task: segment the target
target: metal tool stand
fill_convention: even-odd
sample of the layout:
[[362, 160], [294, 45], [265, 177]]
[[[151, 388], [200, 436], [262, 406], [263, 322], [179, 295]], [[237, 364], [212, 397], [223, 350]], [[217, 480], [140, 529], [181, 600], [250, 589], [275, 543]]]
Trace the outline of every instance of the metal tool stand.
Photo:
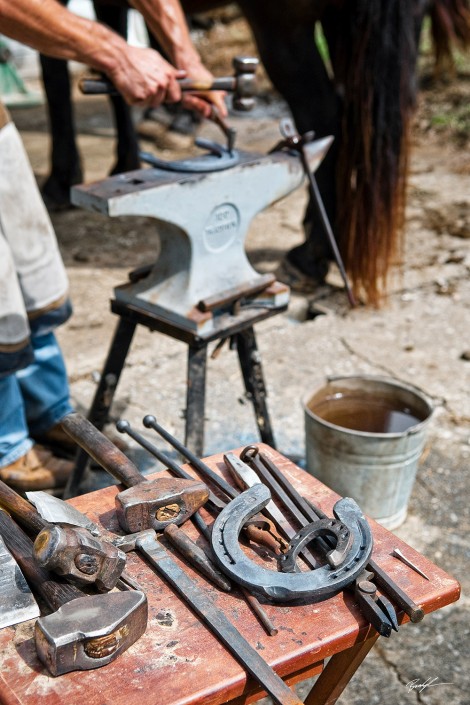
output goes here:
[[[193, 333], [143, 309], [112, 299], [110, 308], [119, 318], [103, 369], [100, 381], [88, 414], [88, 419], [101, 431], [109, 419], [109, 412], [137, 325], [142, 325], [153, 331], [159, 332], [186, 343], [188, 347], [186, 406], [185, 419], [185, 445], [199, 457], [203, 457], [206, 383], [207, 354], [209, 343], [229, 340], [236, 349], [247, 395], [253, 406], [261, 440], [275, 449], [275, 442], [268, 410], [262, 364], [255, 337], [254, 324], [286, 310], [287, 306], [273, 308], [253, 307], [234, 313], [225, 313], [215, 320], [214, 328], [210, 335], [202, 336]], [[77, 456], [74, 471], [65, 491], [67, 497], [76, 496], [90, 457], [81, 449]]]

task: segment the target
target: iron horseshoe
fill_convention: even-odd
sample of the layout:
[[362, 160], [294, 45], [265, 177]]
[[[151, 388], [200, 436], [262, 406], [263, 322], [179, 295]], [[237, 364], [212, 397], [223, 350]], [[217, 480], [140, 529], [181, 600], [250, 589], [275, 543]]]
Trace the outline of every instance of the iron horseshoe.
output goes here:
[[241, 493], [227, 505], [215, 520], [212, 533], [212, 546], [217, 562], [222, 570], [237, 583], [256, 593], [278, 602], [283, 602], [305, 598], [315, 603], [328, 598], [339, 592], [353, 581], [367, 565], [372, 551], [373, 541], [371, 530], [361, 510], [354, 500], [344, 497], [336, 503], [333, 510], [334, 514], [350, 531], [352, 538], [351, 546], [347, 556], [341, 566], [334, 569], [328, 564], [307, 572], [285, 573], [266, 569], [249, 558], [240, 547], [238, 540], [241, 529], [247, 520], [263, 509], [272, 496], [266, 485], [258, 484]]

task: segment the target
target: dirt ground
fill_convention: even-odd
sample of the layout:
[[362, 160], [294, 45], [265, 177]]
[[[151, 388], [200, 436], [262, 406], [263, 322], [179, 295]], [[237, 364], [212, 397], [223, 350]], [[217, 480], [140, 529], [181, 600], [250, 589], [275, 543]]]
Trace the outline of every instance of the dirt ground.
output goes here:
[[[391, 279], [388, 296], [381, 310], [349, 309], [336, 272], [330, 273], [329, 284], [309, 299], [293, 295], [288, 313], [260, 324], [258, 338], [268, 385], [270, 411], [279, 451], [305, 464], [302, 398], [329, 374], [383, 374], [416, 384], [437, 404], [426, 456], [422, 460], [406, 520], [396, 533], [461, 581], [464, 595], [457, 604], [428, 617], [421, 626], [407, 627], [394, 639], [380, 641], [340, 701], [346, 705], [368, 702], [395, 705], [422, 703], [429, 705], [470, 703], [468, 672], [468, 587], [469, 531], [468, 480], [470, 450], [470, 63], [459, 60], [456, 79], [447, 83], [433, 83], [428, 62], [422, 62], [420, 101], [414, 127], [404, 260]], [[68, 363], [74, 400], [83, 411], [89, 407], [116, 322], [108, 306], [113, 287], [126, 281], [129, 270], [152, 261], [156, 247], [156, 226], [147, 218], [108, 218], [76, 209], [51, 214], [70, 278], [75, 315], [59, 334]], [[139, 329], [111, 410], [115, 418], [123, 415], [139, 427], [144, 413], [153, 413], [182, 439], [184, 425], [186, 350], [180, 342]], [[257, 432], [233, 356], [226, 352], [210, 365], [207, 394], [205, 453], [210, 454], [257, 440]], [[301, 221], [307, 193], [302, 188], [255, 219], [246, 247], [256, 269], [272, 272], [285, 252], [302, 239]], [[87, 182], [105, 177], [113, 161], [113, 130], [105, 99], [76, 97], [77, 123]], [[288, 112], [263, 79], [263, 98], [253, 114], [230, 117], [237, 130], [239, 147], [264, 152], [278, 140], [278, 120]], [[198, 33], [197, 40], [218, 73], [228, 69], [228, 58], [235, 53], [252, 53], [252, 44], [243, 21], [237, 20], [230, 26], [219, 22], [207, 33]], [[48, 136], [43, 107], [12, 111], [40, 183], [47, 172]], [[160, 130], [158, 139], [142, 139], [142, 147], [168, 157], [188, 151], [180, 142], [177, 148]], [[405, 685], [414, 678], [436, 677], [449, 685], [411, 692]], [[308, 320], [312, 301], [323, 308], [324, 315]], [[204, 127], [201, 132], [215, 136], [214, 128]]]

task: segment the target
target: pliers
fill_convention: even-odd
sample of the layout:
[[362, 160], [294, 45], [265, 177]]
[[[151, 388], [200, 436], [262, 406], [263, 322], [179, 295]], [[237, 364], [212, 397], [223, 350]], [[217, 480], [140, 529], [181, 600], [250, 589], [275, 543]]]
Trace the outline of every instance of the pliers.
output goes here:
[[350, 589], [354, 591], [354, 595], [361, 611], [364, 616], [377, 631], [381, 636], [390, 637], [392, 629], [398, 632], [398, 623], [396, 614], [392, 604], [386, 597], [377, 594], [377, 587], [372, 581], [375, 577], [373, 572], [365, 569], [359, 575], [351, 585]]

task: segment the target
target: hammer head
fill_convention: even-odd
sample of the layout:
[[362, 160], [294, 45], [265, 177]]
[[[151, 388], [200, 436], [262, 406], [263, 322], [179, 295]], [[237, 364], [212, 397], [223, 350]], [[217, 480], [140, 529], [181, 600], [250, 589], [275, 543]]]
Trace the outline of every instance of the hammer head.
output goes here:
[[78, 598], [65, 604], [54, 613], [38, 619], [35, 628], [35, 639], [38, 656], [54, 677], [76, 670], [90, 670], [108, 664], [135, 642], [146, 630], [148, 611], [146, 595], [139, 591], [124, 591], [100, 595]]
[[117, 517], [120, 525], [123, 530], [131, 533], [149, 529], [161, 531], [168, 525], [173, 523], [179, 525], [187, 519], [205, 503], [209, 496], [209, 490], [205, 484], [196, 480], [187, 480], [176, 478], [162, 478], [151, 480], [140, 483], [118, 494], [115, 499]]
[[125, 567], [126, 557], [124, 553], [113, 545], [93, 537], [85, 528], [65, 526], [57, 524], [43, 529], [38, 535], [34, 543], [34, 556], [40, 566], [67, 578], [78, 585], [95, 584], [98, 590], [105, 592], [111, 590], [115, 585]]
[[244, 111], [249, 111], [254, 107], [255, 103], [254, 97], [257, 93], [257, 87], [255, 74], [260, 61], [254, 57], [235, 57], [233, 60], [234, 76], [235, 80], [234, 85], [234, 90], [232, 98], [232, 105], [235, 110]]

